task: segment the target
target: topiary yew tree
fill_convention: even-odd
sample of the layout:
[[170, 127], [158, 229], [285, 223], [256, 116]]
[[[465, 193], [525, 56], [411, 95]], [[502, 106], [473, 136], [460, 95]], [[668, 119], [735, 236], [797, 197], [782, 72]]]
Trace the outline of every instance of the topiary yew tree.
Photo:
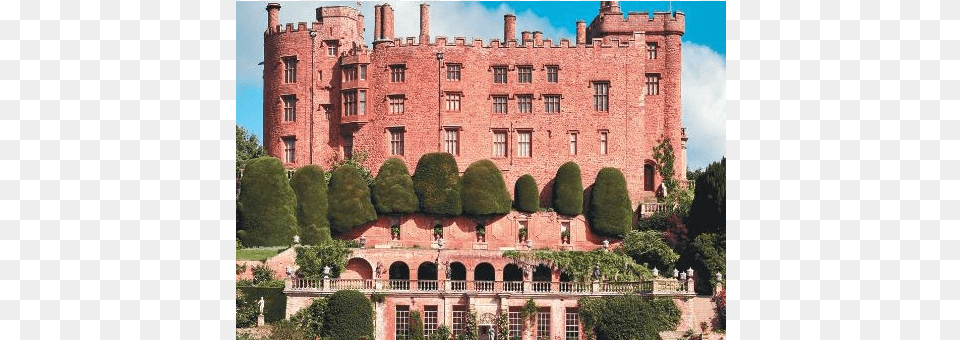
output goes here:
[[329, 187], [329, 205], [330, 209], [329, 216], [332, 231], [334, 235], [344, 233], [357, 226], [376, 220], [377, 216], [370, 197], [370, 190], [360, 173], [356, 168], [350, 165], [344, 165], [335, 170], [331, 177]]
[[409, 214], [417, 211], [419, 204], [413, 185], [412, 179], [404, 162], [397, 158], [391, 158], [382, 164], [371, 188], [373, 204], [379, 214]]
[[563, 164], [558, 170], [555, 179], [552, 196], [552, 205], [555, 211], [561, 214], [570, 215], [577, 215], [582, 213], [583, 207], [583, 188], [581, 174], [579, 166], [575, 163], [571, 161]]
[[298, 169], [290, 179], [290, 184], [297, 198], [296, 215], [302, 235], [302, 243], [310, 245], [316, 244], [330, 239], [329, 223], [327, 213], [328, 209], [327, 188], [324, 172], [318, 165], [308, 165]]
[[703, 233], [712, 233], [725, 234], [726, 224], [725, 191], [725, 157], [719, 162], [711, 163], [701, 175], [697, 178], [694, 192], [694, 196], [687, 222], [691, 238]]
[[257, 246], [276, 246], [289, 245], [292, 241], [293, 236], [298, 234], [297, 220], [295, 216], [296, 196], [287, 179], [285, 170], [280, 160], [272, 157], [261, 157], [249, 161], [246, 165], [237, 206], [241, 221], [238, 225], [242, 229], [237, 231], [237, 236], [243, 245], [248, 247]]
[[600, 170], [594, 183], [590, 198], [588, 214], [589, 224], [593, 232], [601, 236], [621, 237], [632, 229], [633, 213], [625, 179], [621, 171], [615, 168], [607, 167]]
[[355, 340], [365, 337], [369, 339], [373, 339], [374, 328], [373, 321], [374, 312], [370, 301], [364, 294], [354, 290], [340, 290], [331, 295], [328, 299], [323, 321], [324, 339], [343, 340]]
[[459, 216], [462, 212], [458, 167], [452, 155], [448, 153], [429, 153], [422, 156], [419, 160], [414, 174], [412, 178], [415, 192], [420, 203], [420, 212], [437, 215], [452, 216]]
[[474, 162], [467, 168], [461, 181], [461, 197], [463, 213], [477, 216], [503, 214], [509, 213], [512, 203], [500, 170], [492, 161], [484, 159]]
[[535, 212], [539, 210], [539, 203], [540, 203], [537, 183], [532, 175], [526, 174], [518, 179], [515, 184], [514, 195], [514, 206], [518, 211], [529, 212]]

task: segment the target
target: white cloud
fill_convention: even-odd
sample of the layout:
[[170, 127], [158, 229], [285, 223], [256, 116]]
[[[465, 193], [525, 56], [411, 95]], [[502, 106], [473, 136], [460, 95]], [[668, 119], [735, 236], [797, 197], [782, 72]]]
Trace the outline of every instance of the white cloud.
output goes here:
[[687, 152], [688, 166], [690, 170], [704, 168], [712, 162], [717, 161], [725, 155], [725, 145], [726, 141], [725, 126], [726, 117], [725, 110], [725, 92], [726, 73], [724, 57], [708, 47], [690, 42], [683, 42], [682, 51], [682, 92], [683, 120], [688, 137]]

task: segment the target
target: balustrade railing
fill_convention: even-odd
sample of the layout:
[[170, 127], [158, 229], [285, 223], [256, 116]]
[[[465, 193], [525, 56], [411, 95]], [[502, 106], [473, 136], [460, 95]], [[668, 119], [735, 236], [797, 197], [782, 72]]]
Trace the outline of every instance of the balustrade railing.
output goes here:
[[649, 216], [654, 214], [657, 212], [667, 210], [668, 205], [663, 203], [641, 203], [641, 216]]
[[503, 283], [504, 287], [504, 291], [515, 292], [522, 292], [523, 290], [523, 282], [521, 281], [506, 281]]
[[494, 291], [494, 281], [473, 281], [474, 283], [474, 290], [477, 291]]
[[439, 290], [438, 281], [436, 280], [418, 280], [417, 283], [417, 290], [426, 291], [435, 291]]
[[590, 284], [581, 282], [559, 282], [559, 291], [562, 293], [581, 293], [590, 292]]
[[464, 281], [460, 280], [458, 281], [450, 281], [452, 291], [465, 291], [467, 286], [467, 281]]
[[532, 290], [535, 292], [549, 292], [551, 288], [551, 282], [547, 281], [533, 281], [532, 284]]
[[388, 287], [390, 290], [394, 290], [405, 291], [410, 290], [410, 281], [408, 280], [389, 280], [389, 284]]
[[288, 281], [287, 289], [294, 291], [334, 291], [348, 289], [366, 291], [446, 291], [507, 292], [524, 293], [522, 292], [576, 294], [580, 295], [603, 294], [650, 293], [670, 294], [681, 293], [693, 293], [688, 291], [688, 283], [669, 278], [658, 278], [653, 280], [638, 282], [559, 282], [555, 285], [548, 281], [531, 281], [529, 289], [525, 286], [527, 282], [521, 281], [466, 281], [460, 280], [443, 282], [435, 280], [411, 280], [345, 279], [293, 279]]

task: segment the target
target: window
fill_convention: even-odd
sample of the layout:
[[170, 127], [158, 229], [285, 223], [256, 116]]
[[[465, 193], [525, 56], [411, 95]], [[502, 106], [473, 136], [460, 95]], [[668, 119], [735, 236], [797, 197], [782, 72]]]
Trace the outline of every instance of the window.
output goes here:
[[461, 79], [461, 69], [462, 65], [460, 64], [448, 64], [446, 65], [447, 69], [447, 80], [450, 81], [460, 81]]
[[532, 131], [519, 131], [518, 134], [517, 157], [531, 157], [531, 139]]
[[366, 99], [366, 90], [358, 90], [358, 113], [361, 115], [365, 115]]
[[462, 305], [454, 305], [452, 313], [452, 332], [455, 336], [461, 334], [465, 334], [465, 325], [467, 310], [466, 306]]
[[357, 115], [357, 91], [348, 91], [342, 93], [343, 99], [343, 114], [346, 116], [350, 116]]
[[544, 95], [544, 111], [547, 113], [560, 113], [560, 95]]
[[356, 66], [352, 65], [350, 66], [344, 66], [343, 69], [343, 77], [342, 81], [344, 82], [351, 81], [355, 81], [357, 78], [358, 74], [358, 70]]
[[650, 164], [644, 164], [644, 175], [643, 173], [644, 180], [644, 191], [654, 191], [654, 167]]
[[657, 43], [655, 42], [648, 42], [646, 43], [648, 55], [648, 59], [657, 59]]
[[595, 89], [594, 98], [595, 110], [601, 112], [608, 112], [609, 96], [609, 82], [594, 82], [594, 91]]
[[282, 96], [284, 116], [284, 121], [296, 121], [296, 106], [297, 100], [295, 95], [286, 95]]
[[296, 57], [289, 57], [283, 58], [284, 68], [284, 83], [295, 83], [296, 81], [297, 61]]
[[446, 111], [460, 111], [461, 97], [461, 93], [446, 93]]
[[405, 80], [405, 65], [392, 65], [390, 66], [391, 72], [391, 82], [404, 82]]
[[602, 155], [606, 155], [608, 151], [607, 152], [608, 146], [608, 132], [604, 131], [600, 132], [600, 154]]
[[459, 156], [459, 128], [445, 128], [445, 151], [455, 156]]
[[532, 103], [533, 95], [517, 95], [518, 109], [518, 113], [532, 113]]
[[361, 80], [365, 80], [366, 78], [367, 65], [359, 65], [359, 79]]
[[353, 144], [353, 138], [352, 134], [345, 134], [347, 135], [343, 135], [343, 149], [344, 159], [347, 159], [352, 158]]
[[292, 163], [296, 162], [296, 141], [294, 137], [287, 137], [283, 138], [284, 148], [284, 162], [288, 163]]
[[508, 113], [507, 96], [493, 96], [493, 113], [504, 114]]
[[557, 66], [546, 66], [546, 79], [548, 83], [557, 83], [558, 81], [558, 75], [559, 67]]
[[499, 66], [497, 67], [493, 67], [494, 75], [494, 83], [502, 84], [506, 84], [507, 82], [507, 67], [503, 66]]
[[570, 237], [564, 238], [563, 236], [563, 232], [571, 232], [570, 223], [569, 221], [562, 221], [561, 224], [561, 242], [564, 244], [570, 244]]
[[507, 130], [494, 130], [493, 137], [493, 148], [492, 157], [507, 157]]
[[570, 155], [576, 155], [577, 153], [577, 143], [578, 133], [576, 132], [570, 132], [569, 135], [569, 141]]
[[659, 86], [660, 74], [646, 74], [646, 95], [659, 95]]
[[537, 340], [543, 339], [550, 340], [550, 308], [542, 308], [537, 311], [536, 319], [537, 323]]
[[435, 306], [424, 306], [424, 326], [425, 338], [434, 332], [438, 327], [438, 306], [434, 305]]
[[388, 95], [390, 108], [390, 113], [404, 113], [404, 105], [405, 97], [402, 95]]
[[401, 306], [397, 305], [396, 308], [395, 336], [395, 339], [407, 339], [410, 335], [409, 312], [409, 306]]
[[520, 307], [510, 307], [508, 313], [508, 328], [509, 332], [508, 337], [512, 338], [516, 337], [517, 338], [521, 337], [521, 330], [522, 324], [520, 314]]
[[565, 340], [579, 340], [579, 319], [578, 312], [576, 308], [567, 308], [565, 314]]
[[532, 67], [530, 66], [519, 66], [518, 69], [518, 82], [521, 83], [531, 83], [532, 81]]
[[336, 41], [328, 41], [327, 44], [327, 54], [328, 56], [332, 56], [334, 57], [338, 55], [338, 47], [339, 43]]
[[389, 130], [390, 136], [390, 155], [404, 155], [404, 135], [405, 129], [401, 127], [399, 128], [392, 128]]

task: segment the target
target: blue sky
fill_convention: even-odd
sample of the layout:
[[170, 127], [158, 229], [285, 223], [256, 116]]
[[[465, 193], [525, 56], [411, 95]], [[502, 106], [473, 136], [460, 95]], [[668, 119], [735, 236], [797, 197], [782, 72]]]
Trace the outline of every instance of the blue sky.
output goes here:
[[[686, 32], [683, 38], [683, 71], [682, 90], [684, 121], [688, 137], [688, 165], [691, 170], [701, 168], [723, 156], [725, 148], [725, 25], [726, 21], [725, 2], [715, 1], [671, 2], [662, 1], [642, 2], [630, 2], [620, 1], [622, 12], [635, 11], [666, 11], [670, 8], [684, 12], [686, 16]], [[517, 32], [542, 30], [544, 37], [556, 41], [564, 37], [575, 42], [575, 21], [582, 18], [589, 24], [599, 11], [599, 1], [507, 2], [484, 1], [478, 2], [430, 1], [431, 35], [460, 36], [485, 39], [503, 39], [503, 14], [511, 13], [517, 15]], [[237, 123], [262, 137], [262, 68], [258, 65], [263, 59], [263, 32], [266, 27], [266, 1], [237, 1]], [[344, 2], [281, 2], [280, 23], [314, 21], [316, 7], [335, 5], [357, 6], [357, 1]], [[388, 1], [395, 10], [395, 36], [417, 36], [419, 29], [419, 2]], [[365, 16], [365, 37], [369, 46], [373, 32], [373, 6], [382, 2], [363, 2], [361, 9]]]

